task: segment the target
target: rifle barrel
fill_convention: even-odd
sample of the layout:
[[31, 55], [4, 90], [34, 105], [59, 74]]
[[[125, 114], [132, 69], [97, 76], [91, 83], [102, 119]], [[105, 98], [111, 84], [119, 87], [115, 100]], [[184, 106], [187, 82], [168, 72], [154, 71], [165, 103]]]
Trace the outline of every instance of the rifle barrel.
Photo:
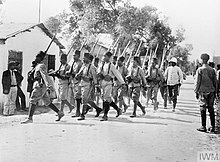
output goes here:
[[54, 40], [57, 33], [55, 33], [50, 42], [46, 50], [45, 51], [45, 55], [47, 53], [51, 45]]

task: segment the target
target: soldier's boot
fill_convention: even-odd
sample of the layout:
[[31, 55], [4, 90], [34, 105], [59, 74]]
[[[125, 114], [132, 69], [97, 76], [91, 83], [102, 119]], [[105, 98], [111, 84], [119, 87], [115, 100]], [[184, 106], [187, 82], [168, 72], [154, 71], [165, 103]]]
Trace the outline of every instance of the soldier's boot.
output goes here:
[[80, 117], [80, 108], [82, 101], [82, 99], [76, 99], [76, 102], [77, 106], [75, 115], [71, 116], [74, 117]]
[[141, 109], [143, 114], [141, 115], [145, 115], [146, 113], [145, 108], [140, 102], [139, 100], [137, 103], [137, 104]]
[[85, 120], [85, 116], [87, 110], [88, 113], [88, 108], [89, 110], [88, 105], [83, 105], [82, 112], [79, 119], [77, 120]]
[[51, 103], [47, 106], [49, 107], [58, 114], [58, 119], [55, 121], [60, 121], [60, 120], [64, 115], [65, 114], [61, 111], [59, 111], [59, 109], [52, 103]]
[[206, 111], [204, 110], [200, 110], [201, 114], [201, 120], [202, 126], [196, 130], [203, 132], [206, 132], [207, 131], [206, 126]]
[[103, 106], [104, 114], [101, 120], [99, 121], [107, 121], [108, 120], [108, 116], [107, 115], [110, 108], [110, 103], [106, 101], [104, 103], [103, 101]]
[[103, 110], [94, 103], [96, 102], [90, 101], [87, 103], [92, 106], [92, 107], [96, 109], [96, 113], [95, 117], [98, 117], [102, 111]]
[[130, 117], [132, 118], [136, 117], [137, 104], [137, 103], [138, 102], [134, 101], [133, 113], [132, 114]]
[[215, 115], [214, 111], [211, 111], [210, 114], [210, 119], [211, 127], [209, 129], [210, 133], [215, 133]]
[[33, 123], [33, 117], [36, 107], [36, 105], [34, 104], [30, 104], [29, 112], [28, 117], [29, 118], [21, 122], [21, 124], [24, 124]]
[[177, 101], [175, 98], [173, 101], [173, 110], [171, 111], [175, 112]]
[[112, 106], [117, 112], [116, 118], [117, 117], [118, 117], [122, 114], [122, 110], [115, 104], [116, 103], [112, 101], [110, 104], [110, 106]]

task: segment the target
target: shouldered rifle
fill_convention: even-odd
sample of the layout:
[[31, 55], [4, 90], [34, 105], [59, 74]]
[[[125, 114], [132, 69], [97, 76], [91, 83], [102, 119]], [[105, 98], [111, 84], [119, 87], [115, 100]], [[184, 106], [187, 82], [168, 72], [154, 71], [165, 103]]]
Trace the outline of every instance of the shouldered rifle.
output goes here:
[[45, 55], [47, 53], [51, 45], [55, 38], [57, 33], [55, 33], [50, 42], [46, 50], [45, 51]]

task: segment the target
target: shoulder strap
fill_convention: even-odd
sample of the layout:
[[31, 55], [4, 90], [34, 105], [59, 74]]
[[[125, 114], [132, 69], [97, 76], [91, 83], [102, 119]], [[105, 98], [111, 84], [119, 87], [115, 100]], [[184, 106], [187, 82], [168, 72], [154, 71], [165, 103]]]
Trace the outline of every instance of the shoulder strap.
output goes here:
[[109, 63], [108, 72], [107, 74], [109, 74], [111, 66], [111, 63]]
[[90, 63], [87, 71], [87, 76], [89, 76], [89, 73], [91, 65]]

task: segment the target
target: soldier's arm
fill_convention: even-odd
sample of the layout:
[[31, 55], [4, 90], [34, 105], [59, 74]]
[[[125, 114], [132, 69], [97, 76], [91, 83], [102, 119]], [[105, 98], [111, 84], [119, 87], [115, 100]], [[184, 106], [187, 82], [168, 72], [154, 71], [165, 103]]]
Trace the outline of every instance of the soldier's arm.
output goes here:
[[96, 70], [94, 66], [91, 66], [90, 70], [91, 72], [91, 78], [92, 78], [95, 85], [99, 84], [98, 83], [97, 78]]
[[201, 74], [199, 73], [199, 69], [197, 69], [195, 77], [195, 90], [194, 88], [195, 93], [198, 93], [199, 87], [200, 89], [201, 81]]
[[43, 65], [39, 67], [39, 69], [42, 79], [43, 79], [46, 86], [46, 87], [50, 87], [51, 85], [49, 83], [46, 69], [46, 66], [43, 66]]
[[147, 83], [144, 72], [140, 67], [139, 72], [140, 70], [140, 76], [143, 84], [145, 87]]
[[117, 78], [120, 83], [121, 84], [125, 84], [125, 82], [122, 76], [119, 71], [115, 68], [115, 66], [111, 64], [111, 71], [116, 78]]

